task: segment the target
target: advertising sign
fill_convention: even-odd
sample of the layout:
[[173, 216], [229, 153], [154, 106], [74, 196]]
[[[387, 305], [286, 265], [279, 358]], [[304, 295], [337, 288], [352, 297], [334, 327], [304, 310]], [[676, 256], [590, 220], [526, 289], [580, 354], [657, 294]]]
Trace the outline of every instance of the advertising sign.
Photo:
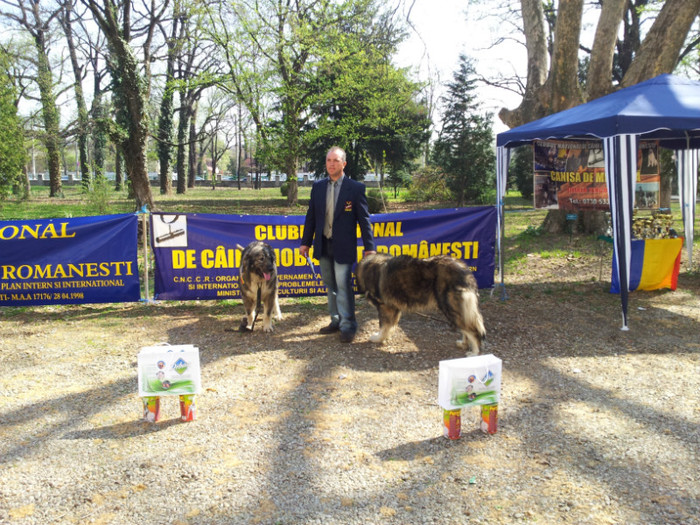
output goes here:
[[[609, 203], [606, 183], [604, 157], [602, 143], [598, 141], [535, 141], [534, 146], [534, 208], [560, 209], [564, 210], [609, 209]], [[637, 181], [635, 195], [635, 207], [642, 209], [655, 209], [659, 207], [660, 176], [658, 157], [658, 145], [654, 142], [642, 141], [639, 148], [637, 166]]]
[[[326, 290], [322, 283], [318, 260], [312, 252], [312, 265], [298, 252], [303, 231], [304, 216], [265, 216], [190, 214], [155, 214], [151, 216], [152, 244], [156, 262], [155, 298], [164, 300], [227, 299], [240, 297], [239, 284], [239, 272], [241, 252], [236, 245], [245, 246], [255, 240], [269, 243], [277, 255], [279, 297], [317, 295], [325, 295]], [[443, 254], [465, 260], [474, 273], [480, 288], [493, 286], [496, 207], [467, 208], [372, 215], [372, 224], [378, 251], [398, 255], [405, 254], [422, 258]], [[362, 256], [363, 248], [358, 231], [358, 261]]]
[[72, 304], [140, 301], [140, 285], [137, 260], [137, 215], [129, 214], [93, 217], [15, 221], [0, 221], [0, 306], [21, 306], [51, 304]]

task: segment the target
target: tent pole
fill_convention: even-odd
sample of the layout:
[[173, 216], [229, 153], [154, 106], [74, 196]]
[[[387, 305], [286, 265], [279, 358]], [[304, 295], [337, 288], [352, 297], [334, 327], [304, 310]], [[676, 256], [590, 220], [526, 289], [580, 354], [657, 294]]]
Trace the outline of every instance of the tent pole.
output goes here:
[[[505, 289], [504, 278], [504, 260], [502, 250], [502, 244], [505, 230], [504, 225], [504, 199], [506, 188], [508, 170], [510, 158], [510, 150], [505, 147], [497, 147], [497, 190], [497, 231], [498, 269], [500, 276], [501, 300], [505, 301], [508, 297]], [[491, 295], [493, 295], [494, 287], [491, 291]]]

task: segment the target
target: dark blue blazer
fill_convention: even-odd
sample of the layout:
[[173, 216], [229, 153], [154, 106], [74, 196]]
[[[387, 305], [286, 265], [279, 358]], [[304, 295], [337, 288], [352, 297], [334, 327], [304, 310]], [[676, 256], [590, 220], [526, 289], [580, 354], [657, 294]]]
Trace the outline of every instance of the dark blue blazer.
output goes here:
[[[362, 239], [365, 251], [376, 251], [375, 247], [364, 185], [345, 176], [339, 190], [334, 216], [333, 229], [333, 244], [334, 260], [339, 263], [346, 264], [351, 264], [357, 261], [357, 225], [359, 224]], [[313, 246], [314, 258], [319, 259], [321, 252], [322, 239], [325, 222], [326, 202], [327, 187], [329, 179], [327, 177], [314, 183], [312, 187], [308, 211], [307, 211], [301, 245]]]

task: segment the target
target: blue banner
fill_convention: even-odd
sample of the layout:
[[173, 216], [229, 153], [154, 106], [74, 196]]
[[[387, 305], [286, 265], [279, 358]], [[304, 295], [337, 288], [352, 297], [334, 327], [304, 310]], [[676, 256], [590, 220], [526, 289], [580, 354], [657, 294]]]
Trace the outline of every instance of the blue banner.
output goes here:
[[[241, 252], [235, 245], [245, 246], [255, 240], [266, 242], [271, 245], [277, 255], [279, 292], [280, 297], [322, 295], [326, 293], [321, 278], [318, 260], [312, 257], [313, 267], [298, 253], [303, 230], [304, 216], [265, 216], [190, 214], [151, 214], [151, 240], [156, 261], [155, 284], [155, 298], [163, 300], [215, 300], [239, 298], [239, 272]], [[480, 288], [493, 287], [495, 260], [496, 207], [488, 206], [372, 215], [372, 224], [378, 251], [398, 255], [405, 254], [420, 258], [438, 255], [446, 255], [465, 260], [472, 270]], [[358, 238], [358, 261], [364, 249]]]
[[140, 285], [137, 260], [137, 216], [130, 214], [94, 217], [16, 221], [0, 221], [0, 306], [21, 306], [51, 304], [72, 304], [140, 301]]

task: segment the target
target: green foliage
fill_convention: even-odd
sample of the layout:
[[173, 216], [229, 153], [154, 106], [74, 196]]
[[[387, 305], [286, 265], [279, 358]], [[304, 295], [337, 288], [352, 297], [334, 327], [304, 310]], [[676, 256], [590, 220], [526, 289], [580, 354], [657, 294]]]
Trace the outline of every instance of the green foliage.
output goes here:
[[111, 190], [105, 177], [95, 177], [87, 194], [87, 201], [92, 212], [97, 215], [102, 215], [107, 214], [110, 208], [110, 198]]
[[411, 179], [409, 174], [406, 170], [402, 169], [397, 169], [391, 171], [387, 177], [385, 178], [385, 182], [393, 189], [394, 193], [394, 198], [397, 198], [398, 193], [398, 189], [402, 187], [407, 187], [410, 183]]
[[544, 230], [541, 225], [536, 227], [532, 225], [528, 225], [527, 227], [520, 235], [524, 237], [538, 237], [544, 234]]
[[495, 155], [493, 149], [492, 115], [480, 112], [481, 108], [474, 92], [476, 88], [475, 69], [470, 59], [461, 54], [459, 68], [454, 74], [453, 81], [447, 84], [447, 93], [443, 100], [445, 106], [442, 129], [434, 146], [433, 161], [445, 171], [449, 188], [460, 206], [466, 202], [486, 203], [490, 197], [489, 191], [495, 184]]
[[410, 202], [447, 201], [452, 200], [452, 194], [447, 184], [447, 178], [445, 173], [440, 167], [434, 166], [426, 166], [414, 173], [412, 181], [405, 199]]
[[421, 85], [411, 79], [409, 71], [397, 68], [390, 63], [397, 44], [404, 36], [402, 29], [394, 23], [388, 23], [377, 11], [378, 2], [353, 2], [349, 3], [355, 11], [354, 18], [344, 17], [345, 31], [333, 38], [322, 57], [315, 84], [318, 90], [312, 108], [315, 118], [305, 131], [305, 141], [312, 164], [311, 169], [317, 173], [323, 173], [325, 153], [333, 144], [343, 147], [347, 153], [346, 174], [355, 179], [362, 179], [366, 171], [406, 168], [427, 141], [430, 122], [426, 105], [421, 100]]
[[383, 192], [378, 189], [373, 188], [368, 190], [366, 195], [367, 199], [368, 207], [370, 213], [380, 213], [385, 212], [385, 208], [384, 204], [386, 197]]
[[283, 197], [287, 197], [289, 192], [289, 183], [286, 181], [281, 184], [280, 189], [281, 194]]
[[516, 148], [512, 157], [509, 169], [509, 182], [515, 186], [521, 194], [524, 199], [531, 200], [533, 196], [533, 151], [531, 145], [527, 145]]
[[[158, 158], [160, 165], [160, 170], [161, 176], [166, 176], [170, 170], [170, 163], [173, 152], [172, 143], [173, 134], [174, 100], [173, 90], [167, 84], [161, 101], [159, 122], [158, 123], [158, 140], [157, 144]], [[168, 69], [168, 76], [173, 74]]]
[[0, 52], [0, 197], [6, 196], [12, 192], [13, 186], [21, 182], [21, 177], [26, 158], [24, 143], [23, 131], [15, 103], [16, 95], [12, 81], [5, 72], [9, 63], [8, 57]]

